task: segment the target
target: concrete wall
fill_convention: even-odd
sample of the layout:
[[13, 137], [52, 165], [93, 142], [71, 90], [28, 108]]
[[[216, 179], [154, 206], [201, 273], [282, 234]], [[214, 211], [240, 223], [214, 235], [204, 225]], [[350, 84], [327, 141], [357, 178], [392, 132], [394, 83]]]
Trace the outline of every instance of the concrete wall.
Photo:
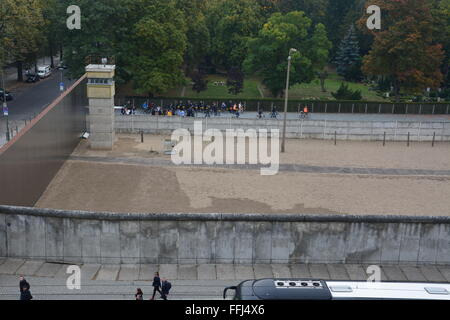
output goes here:
[[[287, 137], [292, 138], [334, 139], [335, 131], [337, 139], [342, 140], [383, 140], [384, 132], [386, 132], [386, 141], [406, 141], [409, 132], [411, 141], [431, 141], [434, 133], [436, 141], [450, 141], [450, 122], [422, 122], [400, 121], [341, 121], [287, 120]], [[207, 119], [201, 118], [157, 117], [148, 115], [122, 116], [116, 116], [116, 132], [126, 133], [143, 131], [148, 133], [171, 134], [174, 129], [185, 128], [193, 131], [194, 121], [202, 121], [204, 130], [214, 128], [221, 130], [232, 129], [278, 129], [282, 130], [282, 121], [270, 119], [247, 119], [213, 118]]]
[[58, 262], [119, 264], [117, 263], [178, 263], [182, 264], [211, 263], [355, 263], [414, 264], [450, 264], [450, 217], [346, 216], [306, 215], [170, 214], [132, 214], [73, 212], [2, 206], [0, 210], [0, 257], [17, 257]]
[[84, 76], [66, 91], [29, 123], [10, 141], [0, 148], [0, 204], [7, 205], [33, 206], [40, 197], [63, 164], [79, 143], [81, 135], [86, 130], [86, 108], [88, 104], [86, 93], [86, 81]]

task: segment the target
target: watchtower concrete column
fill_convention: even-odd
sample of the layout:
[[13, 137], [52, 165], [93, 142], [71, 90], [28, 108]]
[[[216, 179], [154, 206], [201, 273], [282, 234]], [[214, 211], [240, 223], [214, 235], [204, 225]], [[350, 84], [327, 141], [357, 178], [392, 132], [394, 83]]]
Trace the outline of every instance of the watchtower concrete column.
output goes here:
[[90, 137], [89, 135], [90, 148], [101, 150], [112, 150], [115, 139], [115, 120], [114, 107], [115, 85], [114, 79], [115, 69], [115, 65], [91, 64], [86, 67], [86, 71], [88, 80], [87, 89], [87, 94], [89, 101], [89, 114], [88, 121], [90, 121]]

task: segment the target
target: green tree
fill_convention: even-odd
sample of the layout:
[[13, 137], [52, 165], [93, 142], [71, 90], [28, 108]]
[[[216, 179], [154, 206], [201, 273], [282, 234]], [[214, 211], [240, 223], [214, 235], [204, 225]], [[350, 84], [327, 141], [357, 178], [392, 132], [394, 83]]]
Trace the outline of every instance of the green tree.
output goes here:
[[276, 2], [279, 9], [282, 13], [285, 13], [293, 11], [301, 11], [305, 12], [306, 16], [312, 19], [313, 23], [325, 23], [326, 21], [327, 8], [329, 5], [330, 0], [280, 0]]
[[182, 68], [184, 59], [185, 51], [187, 46], [186, 27], [182, 12], [176, 8], [176, 2], [172, 0], [163, 1], [153, 0], [140, 0], [135, 2], [134, 12], [138, 14], [139, 18], [132, 28], [131, 42], [130, 49], [133, 54], [129, 54], [125, 60], [130, 69], [136, 92], [141, 93], [148, 93], [151, 95], [160, 94], [178, 85], [184, 84], [185, 78]]
[[71, 76], [76, 78], [84, 74], [87, 56], [115, 57], [117, 68], [116, 81], [120, 84], [131, 81], [137, 93], [153, 95], [162, 93], [185, 82], [185, 77], [182, 69], [187, 45], [186, 26], [184, 13], [178, 9], [176, 0], [161, 1], [157, 0], [99, 0], [95, 1], [87, 0], [79, 0], [77, 4], [81, 7], [82, 15], [82, 23], [81, 30], [65, 30], [64, 39], [64, 52]]
[[205, 74], [199, 71], [196, 71], [191, 75], [191, 79], [193, 83], [192, 88], [193, 91], [197, 92], [197, 94], [203, 91], [206, 91], [208, 87], [208, 80], [205, 79]]
[[227, 82], [228, 90], [230, 94], [237, 95], [243, 91], [244, 87], [244, 73], [237, 67], [232, 67], [228, 72], [227, 78]]
[[[444, 56], [442, 45], [435, 42], [433, 38], [433, 18], [431, 14], [430, 0], [405, 0], [401, 1], [377, 0], [376, 4], [381, 7], [383, 16], [382, 31], [374, 32], [375, 40], [372, 48], [368, 55], [364, 57], [363, 70], [367, 75], [392, 77], [393, 81], [394, 93], [398, 102], [401, 93], [414, 94], [421, 94], [427, 88], [438, 88], [444, 77], [440, 69]], [[365, 24], [365, 18], [360, 21], [361, 26]]]
[[15, 62], [17, 66], [17, 77], [18, 81], [23, 81], [23, 67], [24, 63], [29, 63], [35, 58], [43, 39], [43, 28], [44, 22], [42, 12], [42, 0], [2, 0], [0, 7], [0, 41], [1, 45], [0, 50], [0, 63], [2, 67], [9, 62]]
[[63, 1], [55, 0], [44, 0], [43, 3], [44, 32], [44, 35], [47, 42], [45, 48], [50, 58], [52, 69], [54, 66], [54, 61], [53, 56], [58, 50], [62, 51], [62, 43], [64, 34], [64, 30], [66, 27], [65, 21], [67, 16], [66, 13], [66, 8]]
[[260, 5], [254, 0], [212, 0], [209, 5], [208, 10], [208, 27], [210, 31], [211, 41], [211, 49], [209, 54], [213, 64], [218, 67], [223, 67], [227, 70], [233, 66], [241, 67], [247, 55], [247, 49], [248, 39], [256, 35], [260, 29], [263, 23], [263, 13]]
[[330, 0], [328, 4], [326, 11], [326, 19], [325, 23], [329, 38], [333, 45], [332, 54], [332, 58], [336, 55], [338, 47], [340, 42], [344, 37], [348, 29], [348, 26], [356, 20], [360, 16], [362, 8], [359, 7], [361, 0]]
[[69, 67], [68, 74], [73, 78], [78, 78], [85, 73], [86, 59], [89, 56], [109, 57], [116, 56], [117, 71], [116, 80], [119, 84], [128, 80], [131, 78], [130, 65], [125, 63], [131, 54], [130, 39], [133, 35], [133, 27], [136, 17], [132, 15], [133, 5], [137, 6], [140, 1], [124, 0], [78, 0], [77, 3], [81, 10], [82, 15], [81, 24], [81, 30], [70, 30], [66, 27], [65, 20], [68, 16], [64, 10], [73, 2], [70, 0], [63, 0], [64, 11], [62, 15], [63, 19], [63, 42], [65, 61]]
[[246, 72], [260, 74], [263, 79], [263, 84], [269, 88], [275, 97], [279, 96], [284, 92], [287, 67], [287, 56], [290, 49], [295, 47], [298, 51], [292, 55], [291, 68], [291, 76], [290, 85], [312, 81], [318, 72], [322, 70], [327, 63], [328, 59], [328, 52], [331, 45], [326, 36], [325, 27], [321, 24], [316, 25], [315, 28], [311, 28], [311, 20], [303, 12], [296, 11], [285, 14], [277, 13], [272, 15], [259, 33], [257, 37], [249, 40], [249, 54], [244, 64]]
[[362, 79], [362, 74], [360, 70], [361, 66], [361, 59], [359, 46], [358, 41], [356, 34], [354, 25], [352, 24], [349, 29], [348, 33], [342, 41], [339, 47], [337, 56], [335, 62], [337, 65], [337, 73], [348, 81], [358, 81]]
[[206, 4], [204, 0], [177, 0], [177, 8], [183, 12], [187, 29], [186, 33], [187, 39], [187, 46], [184, 58], [184, 62], [186, 69], [186, 73], [188, 74], [205, 59], [205, 57], [209, 51], [210, 47], [210, 35], [205, 15], [206, 11]]
[[444, 76], [443, 84], [445, 88], [450, 88], [450, 0], [441, 0], [436, 2], [432, 10], [432, 15], [435, 20], [433, 24], [434, 32], [434, 38], [436, 42], [442, 44], [445, 53], [445, 57], [441, 69]]
[[320, 81], [321, 87], [322, 92], [326, 92], [325, 83], [326, 80], [329, 75], [326, 67], [328, 63], [329, 59], [329, 52], [332, 47], [332, 43], [328, 39], [326, 29], [323, 24], [317, 24], [314, 31], [312, 38], [310, 41], [310, 48], [309, 55], [313, 64], [314, 71]]

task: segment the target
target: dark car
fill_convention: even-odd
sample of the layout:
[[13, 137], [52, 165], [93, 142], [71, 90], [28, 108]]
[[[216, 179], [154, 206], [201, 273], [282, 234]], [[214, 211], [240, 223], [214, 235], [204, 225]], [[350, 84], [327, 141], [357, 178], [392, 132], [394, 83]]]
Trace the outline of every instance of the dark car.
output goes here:
[[6, 97], [6, 101], [9, 101], [13, 99], [13, 97], [9, 91], [5, 91], [4, 89], [0, 88], [0, 101], [5, 101], [5, 97]]
[[326, 282], [322, 280], [302, 279], [260, 279], [258, 280], [249, 280], [241, 282], [238, 286], [226, 287], [223, 293], [223, 298], [225, 299], [228, 290], [234, 290], [235, 292], [233, 300], [332, 300], [332, 296]]
[[57, 67], [58, 70], [67, 69], [68, 69], [68, 67], [65, 63], [64, 61], [61, 61]]
[[28, 74], [27, 77], [26, 82], [29, 83], [34, 83], [40, 81], [40, 77], [36, 74]]

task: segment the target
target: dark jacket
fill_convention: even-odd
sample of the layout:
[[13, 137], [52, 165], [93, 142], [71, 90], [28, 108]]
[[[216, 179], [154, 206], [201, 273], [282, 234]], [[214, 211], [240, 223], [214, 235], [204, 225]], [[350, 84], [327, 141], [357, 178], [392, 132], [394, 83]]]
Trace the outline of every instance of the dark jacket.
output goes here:
[[169, 294], [169, 292], [171, 288], [171, 283], [167, 281], [164, 281], [162, 284], [162, 293], [165, 295]]
[[160, 277], [155, 276], [153, 280], [153, 282], [152, 286], [155, 287], [161, 287], [161, 282]]
[[20, 292], [20, 300], [29, 300], [33, 299], [33, 298], [30, 291], [30, 287], [29, 283], [25, 280], [21, 280], [19, 284]]

